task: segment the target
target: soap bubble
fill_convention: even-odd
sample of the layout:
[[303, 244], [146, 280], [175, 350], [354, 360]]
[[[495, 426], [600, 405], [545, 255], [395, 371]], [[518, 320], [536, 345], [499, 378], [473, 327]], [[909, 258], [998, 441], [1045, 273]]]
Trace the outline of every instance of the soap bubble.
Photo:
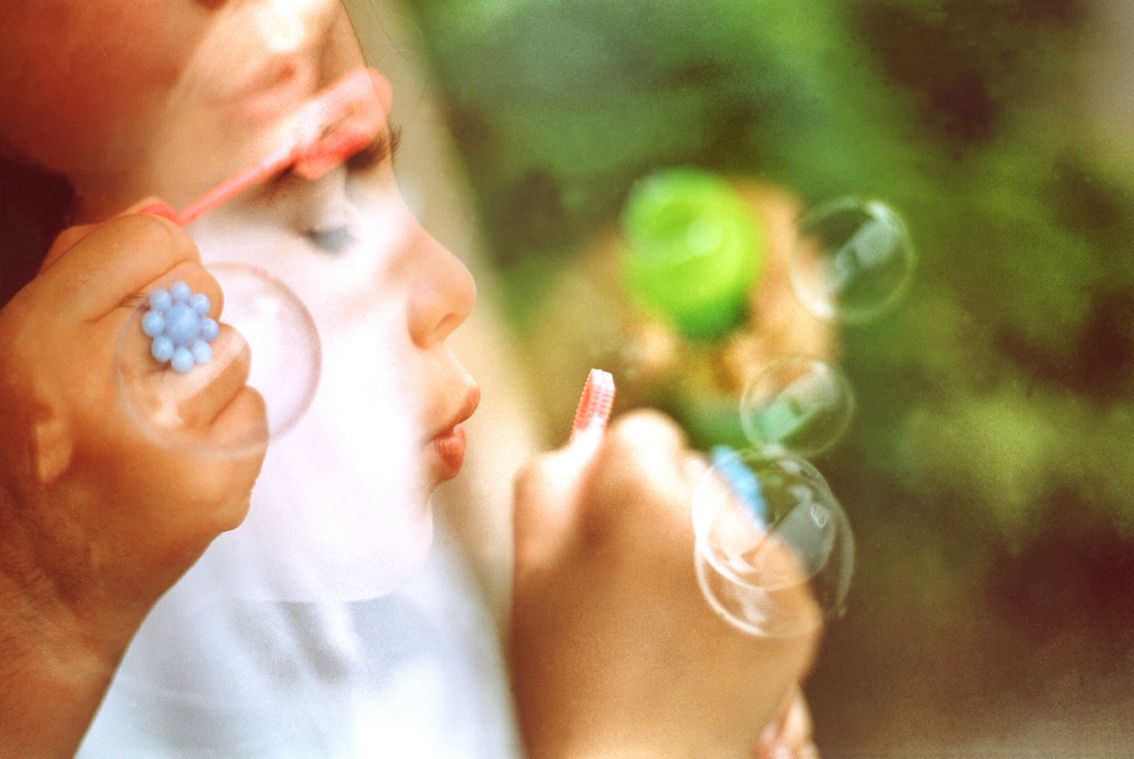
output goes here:
[[793, 454], [752, 448], [737, 452], [722, 447], [713, 452], [713, 465], [695, 487], [692, 510], [693, 525], [696, 539], [695, 564], [699, 585], [710, 606], [728, 623], [749, 634], [773, 637], [800, 635], [819, 627], [824, 617], [842, 615], [854, 564], [854, 539], [846, 515], [821, 474], [809, 462]]
[[853, 390], [844, 375], [831, 365], [811, 357], [793, 356], [778, 359], [762, 367], [748, 378], [741, 396], [739, 407], [741, 424], [746, 436], [753, 445], [778, 447], [806, 456], [812, 456], [826, 450], [839, 440], [849, 427], [855, 404]]
[[[321, 351], [318, 333], [307, 308], [287, 286], [259, 267], [235, 263], [215, 263], [207, 266], [224, 294], [224, 309], [219, 321], [233, 330], [216, 335], [217, 323], [205, 317], [198, 326], [217, 340], [191, 353], [181, 374], [155, 362], [147, 367], [143, 355], [157, 349], [146, 343], [146, 304], [136, 309], [123, 327], [116, 346], [116, 372], [119, 397], [133, 421], [152, 442], [188, 454], [217, 458], [243, 457], [290, 429], [306, 410], [314, 396], [321, 370]], [[245, 342], [252, 356], [247, 384], [262, 396], [267, 414], [267, 439], [260, 428], [227, 436], [223, 444], [190, 429], [200, 426], [193, 414], [199, 414], [210, 387], [227, 385]], [[169, 292], [188, 302], [193, 293], [173, 293]], [[154, 291], [160, 300], [163, 291]], [[170, 360], [176, 359], [171, 347]]]
[[845, 198], [822, 205], [805, 214], [798, 222], [797, 241], [789, 258], [789, 273], [793, 290], [801, 302], [811, 313], [826, 320], [859, 323], [872, 319], [897, 303], [908, 288], [915, 264], [915, 257], [904, 222], [892, 208], [880, 201]]

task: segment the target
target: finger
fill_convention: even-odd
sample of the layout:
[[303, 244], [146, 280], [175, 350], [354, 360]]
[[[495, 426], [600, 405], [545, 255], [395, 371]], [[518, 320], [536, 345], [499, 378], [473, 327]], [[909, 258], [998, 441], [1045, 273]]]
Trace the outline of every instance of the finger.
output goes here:
[[797, 683], [792, 689], [779, 715], [767, 726], [762, 734], [756, 756], [778, 757], [782, 756], [799, 757], [819, 755], [812, 741], [812, 721], [806, 698]]
[[638, 474], [649, 480], [660, 478], [664, 481], [672, 481], [674, 475], [679, 473], [687, 451], [686, 439], [682, 430], [667, 416], [652, 410], [636, 410], [618, 418], [605, 437], [600, 453], [604, 461], [621, 462], [631, 462]]
[[[92, 232], [100, 227], [105, 222], [96, 222], [69, 227], [64, 230], [54, 240], [40, 267], [41, 272], [45, 270], [58, 259], [61, 255], [84, 239]], [[156, 197], [147, 197], [114, 217], [116, 218], [133, 214], [152, 214], [162, 216], [172, 220], [175, 214], [172, 208]]]
[[45, 271], [62, 255], [80, 242], [101, 225], [99, 222], [81, 225], [71, 226], [59, 233], [54, 240], [40, 267], [40, 273]]
[[260, 469], [267, 443], [268, 429], [265, 404], [259, 393], [245, 385], [220, 413], [200, 440], [202, 450], [223, 452], [223, 458], [195, 471], [195, 490], [203, 496], [200, 503], [209, 505], [211, 520], [201, 520], [210, 539], [220, 532], [232, 529], [239, 525], [247, 514], [252, 488]]
[[529, 461], [518, 474], [514, 486], [513, 530], [514, 540], [514, 561], [518, 570], [544, 563], [570, 535], [578, 512], [578, 497], [584, 472], [593, 452], [573, 445], [565, 449], [540, 455]]
[[628, 508], [653, 506], [660, 503], [684, 513], [688, 511], [693, 485], [692, 464], [684, 433], [667, 416], [655, 411], [643, 410], [632, 412], [621, 417], [610, 428], [596, 457], [595, 497], [588, 500], [593, 510], [589, 517], [602, 516], [604, 512], [625, 512]]
[[164, 426], [175, 426], [182, 429], [203, 431], [210, 427], [244, 387], [247, 382], [251, 361], [251, 355], [247, 343], [237, 331], [225, 325], [212, 345], [212, 358], [205, 364], [196, 366], [184, 374], [172, 371], [160, 371], [147, 375], [146, 380], [155, 386], [150, 392], [163, 398], [163, 408], [170, 412], [158, 421]]
[[232, 399], [230, 403], [215, 417], [206, 435], [206, 443], [214, 449], [245, 454], [249, 461], [259, 462], [268, 441], [269, 431], [266, 405], [261, 394], [249, 386], [243, 386]]
[[[81, 318], [92, 320], [100, 318], [182, 263], [200, 261], [197, 250], [187, 233], [169, 220], [151, 215], [133, 215], [114, 219], [98, 226], [56, 257], [37, 277], [36, 286], [40, 295], [57, 308], [64, 308]], [[79, 237], [84, 233], [80, 230], [74, 234]]]

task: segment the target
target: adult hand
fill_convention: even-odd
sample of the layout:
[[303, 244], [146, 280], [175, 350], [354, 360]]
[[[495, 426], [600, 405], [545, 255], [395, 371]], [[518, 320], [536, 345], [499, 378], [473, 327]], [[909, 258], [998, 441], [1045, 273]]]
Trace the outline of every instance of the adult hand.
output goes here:
[[[237, 439], [266, 439], [263, 401], [246, 385], [249, 351], [237, 334], [225, 329], [214, 344], [214, 361], [195, 378], [163, 370], [149, 357], [145, 335], [128, 333], [122, 365], [116, 366], [116, 343], [139, 295], [181, 279], [209, 297], [218, 315], [222, 296], [216, 283], [200, 265], [196, 249], [183, 229], [158, 216], [133, 214], [100, 225], [69, 230], [59, 237], [39, 275], [0, 311], [0, 604], [6, 610], [0, 622], [0, 673], [6, 692], [0, 704], [0, 756], [69, 755], [75, 749], [129, 640], [154, 602], [197, 559], [214, 536], [241, 523], [264, 454], [262, 445], [233, 461], [196, 458], [154, 443], [142, 430], [151, 423], [207, 445]], [[141, 409], [142, 424], [126, 410], [116, 386], [118, 372], [138, 383], [146, 397], [175, 398], [172, 418], [157, 405]]]
[[694, 487], [705, 466], [687, 447], [676, 425], [653, 412], [637, 412], [620, 419], [603, 437], [577, 440], [564, 449], [536, 458], [519, 476], [516, 493], [516, 564], [509, 651], [512, 680], [524, 740], [531, 757], [683, 756], [751, 757], [766, 727], [781, 715], [792, 691], [810, 663], [816, 642], [816, 633], [793, 638], [758, 638], [742, 634], [715, 615], [702, 597], [695, 577], [690, 509]]

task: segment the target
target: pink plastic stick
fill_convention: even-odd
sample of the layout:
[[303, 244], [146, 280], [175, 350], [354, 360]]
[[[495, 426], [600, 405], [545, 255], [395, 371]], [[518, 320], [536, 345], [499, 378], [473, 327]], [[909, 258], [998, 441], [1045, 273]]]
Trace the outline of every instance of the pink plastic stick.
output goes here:
[[598, 369], [592, 369], [589, 374], [581, 396], [574, 420], [572, 432], [572, 439], [582, 432], [593, 429], [604, 429], [611, 415], [616, 391], [613, 376], [608, 372]]
[[229, 177], [180, 210], [173, 219], [179, 225], [186, 226], [207, 212], [216, 208], [253, 185], [263, 183], [294, 161], [294, 152], [290, 145]]
[[375, 139], [385, 124], [385, 115], [378, 93], [377, 72], [370, 69], [360, 69], [342, 78], [327, 88], [302, 109], [296, 119], [296, 126], [288, 142], [254, 164], [229, 177], [177, 212], [172, 220], [184, 227], [252, 186], [264, 182], [294, 163], [300, 176], [312, 180], [317, 179]]

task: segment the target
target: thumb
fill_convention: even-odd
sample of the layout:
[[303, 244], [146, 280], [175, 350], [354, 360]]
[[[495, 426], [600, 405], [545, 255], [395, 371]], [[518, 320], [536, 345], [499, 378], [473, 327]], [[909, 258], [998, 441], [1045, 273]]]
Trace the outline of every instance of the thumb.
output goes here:
[[521, 570], [547, 563], [573, 533], [581, 515], [581, 496], [586, 478], [598, 452], [602, 437], [602, 429], [592, 429], [575, 435], [570, 443], [560, 449], [536, 456], [521, 470], [516, 479], [514, 493], [513, 525], [516, 569]]
[[[56, 237], [44, 259], [40, 269], [41, 273], [46, 270], [66, 252], [81, 242], [105, 222], [95, 222], [86, 224], [72, 226], [64, 230]], [[147, 197], [118, 214], [114, 218], [139, 213], [144, 213], [158, 215], [170, 218], [176, 213], [166, 204], [155, 197]]]

